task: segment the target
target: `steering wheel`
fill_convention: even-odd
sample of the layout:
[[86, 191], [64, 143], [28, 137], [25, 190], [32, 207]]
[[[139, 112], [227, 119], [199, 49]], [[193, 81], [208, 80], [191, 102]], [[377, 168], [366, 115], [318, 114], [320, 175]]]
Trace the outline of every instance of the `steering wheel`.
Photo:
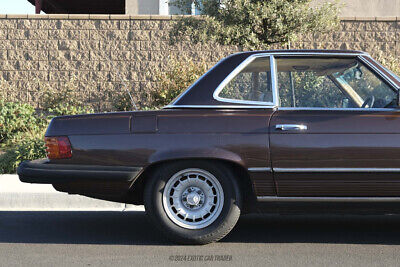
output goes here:
[[369, 96], [364, 102], [361, 107], [361, 108], [365, 108], [368, 104], [368, 108], [372, 108], [375, 102], [375, 97], [373, 96]]

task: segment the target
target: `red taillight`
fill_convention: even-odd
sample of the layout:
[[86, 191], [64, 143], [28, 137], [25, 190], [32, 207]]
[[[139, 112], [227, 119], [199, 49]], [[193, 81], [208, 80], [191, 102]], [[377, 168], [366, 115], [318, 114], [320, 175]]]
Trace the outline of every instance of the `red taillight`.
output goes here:
[[70, 144], [68, 137], [63, 136], [65, 137], [47, 137], [46, 136], [45, 141], [47, 156], [50, 159], [60, 159], [71, 158], [72, 156], [71, 144]]

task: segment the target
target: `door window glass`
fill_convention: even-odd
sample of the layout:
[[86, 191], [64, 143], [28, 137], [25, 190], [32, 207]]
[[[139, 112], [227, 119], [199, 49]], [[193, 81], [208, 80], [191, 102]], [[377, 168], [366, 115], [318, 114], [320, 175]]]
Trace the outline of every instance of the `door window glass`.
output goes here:
[[314, 107], [335, 108], [339, 108], [343, 107], [343, 102], [346, 97], [336, 85], [326, 76], [321, 76], [313, 71], [283, 71], [278, 73], [279, 89], [281, 104], [282, 107]]
[[277, 78], [281, 107], [288, 107], [342, 108], [375, 108], [392, 107], [396, 94], [390, 87], [364, 65], [355, 58], [320, 58], [310, 57], [306, 58], [300, 57], [282, 57], [277, 59]]

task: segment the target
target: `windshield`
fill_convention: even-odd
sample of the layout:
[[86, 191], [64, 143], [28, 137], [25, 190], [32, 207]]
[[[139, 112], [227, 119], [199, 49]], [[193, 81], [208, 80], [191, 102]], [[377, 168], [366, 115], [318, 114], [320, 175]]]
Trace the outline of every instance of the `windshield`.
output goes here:
[[357, 62], [356, 64], [342, 72], [333, 73], [333, 77], [336, 79], [346, 92], [352, 96], [353, 100], [357, 105], [357, 107], [362, 107], [363, 104], [368, 100], [373, 103], [373, 107], [378, 108], [382, 108], [386, 107], [391, 104], [396, 97], [396, 92], [388, 85], [383, 81], [373, 72], [360, 62]]

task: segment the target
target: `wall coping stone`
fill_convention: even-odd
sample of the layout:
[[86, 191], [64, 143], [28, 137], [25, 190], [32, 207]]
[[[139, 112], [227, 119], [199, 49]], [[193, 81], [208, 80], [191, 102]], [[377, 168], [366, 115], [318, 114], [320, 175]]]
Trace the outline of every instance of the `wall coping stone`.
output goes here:
[[89, 19], [110, 19], [110, 15], [108, 14], [89, 14]]
[[[108, 20], [175, 20], [179, 19], [183, 17], [190, 17], [193, 15], [139, 15], [99, 14], [28, 14], [0, 14], [0, 19], [73, 19], [77, 19]], [[340, 21], [400, 21], [400, 17], [340, 17]], [[201, 16], [194, 16], [197, 18], [201, 18]]]
[[13, 19], [24, 19], [28, 18], [28, 15], [26, 14], [6, 14], [6, 18]]
[[89, 14], [69, 14], [68, 17], [68, 19], [89, 19]]

